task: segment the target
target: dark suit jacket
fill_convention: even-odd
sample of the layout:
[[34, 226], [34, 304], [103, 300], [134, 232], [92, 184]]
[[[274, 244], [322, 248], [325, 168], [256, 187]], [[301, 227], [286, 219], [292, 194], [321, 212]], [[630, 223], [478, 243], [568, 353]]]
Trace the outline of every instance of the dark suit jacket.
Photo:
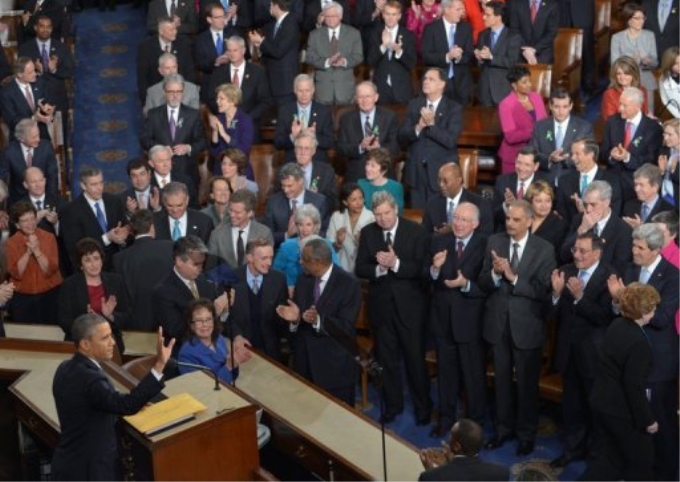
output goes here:
[[[556, 368], [563, 374], [571, 363], [581, 368], [579, 372], [591, 379], [595, 377], [596, 369], [599, 362], [599, 354], [606, 330], [612, 319], [611, 308], [611, 298], [607, 285], [607, 280], [610, 275], [615, 273], [614, 269], [606, 264], [600, 263], [588, 281], [581, 299], [576, 303], [569, 290], [565, 287], [557, 303], [553, 308], [558, 321], [558, 330], [554, 358]], [[572, 264], [559, 267], [560, 272], [564, 273], [565, 282], [572, 277], [578, 278], [579, 269]]]
[[[176, 3], [175, 16], [179, 17], [181, 23], [178, 29], [178, 34], [193, 34], [197, 32], [198, 28], [198, 22], [193, 2], [186, 0], [178, 0]], [[169, 17], [170, 13], [166, 8], [165, 0], [152, 0], [149, 2], [146, 19], [147, 30], [150, 35], [157, 35], [158, 31], [158, 20], [163, 17]]]
[[656, 421], [646, 394], [647, 379], [652, 368], [654, 354], [650, 342], [637, 324], [631, 320], [617, 317], [611, 324], [606, 333], [595, 381], [590, 397], [590, 403], [595, 412], [600, 412], [624, 420], [641, 431]]
[[[59, 291], [59, 308], [58, 319], [61, 327], [65, 334], [65, 340], [71, 340], [71, 330], [74, 320], [79, 316], [88, 312], [89, 299], [85, 276], [81, 271], [64, 280]], [[129, 319], [129, 304], [126, 290], [121, 276], [115, 273], [102, 272], [101, 277], [106, 297], [115, 296], [117, 302], [111, 327], [117, 339], [122, 329], [126, 327]], [[119, 346], [122, 355], [124, 348]]]
[[164, 385], [150, 372], [128, 395], [117, 392], [103, 370], [98, 367], [86, 356], [76, 352], [72, 359], [62, 362], [56, 371], [52, 386], [52, 391], [61, 428], [60, 440], [52, 460], [52, 480], [119, 480], [122, 475], [118, 469], [117, 444], [116, 427], [119, 415], [131, 415], [140, 410], [152, 397], [160, 392]]
[[[304, 5], [304, 15], [302, 19], [301, 29], [304, 33], [308, 33], [315, 29], [318, 16], [321, 12], [321, 2], [318, 0], [305, 0]], [[346, 0], [339, 0], [338, 2], [343, 8], [343, 12], [342, 23], [350, 24], [350, 8]]]
[[[153, 314], [156, 326], [161, 325], [166, 342], [172, 338], [176, 338], [175, 349], [178, 350], [184, 339], [187, 328], [185, 313], [190, 301], [194, 299], [190, 290], [178, 276], [173, 269], [171, 273], [154, 287], [151, 298]], [[202, 274], [195, 281], [199, 295], [212, 301], [218, 297], [217, 287]]]
[[[359, 146], [364, 137], [364, 127], [365, 115], [358, 109], [344, 113], [340, 119], [337, 146], [338, 153], [346, 158], [346, 164], [345, 181], [355, 181], [365, 177], [365, 163], [367, 152], [359, 153]], [[374, 133], [377, 128], [377, 136], [381, 147], [388, 149], [395, 159], [400, 153], [400, 147], [398, 143], [398, 125], [396, 115], [390, 110], [376, 106], [373, 123]]]
[[143, 126], [140, 141], [143, 149], [148, 150], [156, 144], [174, 146], [180, 144], [191, 144], [191, 156], [173, 156], [173, 170], [179, 170], [190, 176], [195, 168], [195, 160], [202, 150], [206, 148], [205, 134], [199, 111], [182, 104], [178, 109], [177, 124], [174, 140], [170, 134], [167, 104], [149, 110]]
[[[312, 167], [311, 184], [315, 186], [313, 190], [310, 185], [310, 190], [326, 197], [327, 210], [331, 213], [337, 209], [338, 198], [337, 185], [335, 178], [336, 174], [333, 168], [330, 164], [323, 162], [316, 162], [312, 161]], [[281, 191], [280, 178], [277, 172], [277, 179], [274, 188], [275, 193]]]
[[[199, 211], [201, 207], [198, 197], [197, 189], [194, 183], [181, 169], [178, 165], [178, 169], [170, 172], [170, 182], [181, 182], [187, 187], [189, 198], [189, 202], [188, 206]], [[150, 184], [152, 188], [154, 187], [158, 188], [162, 196], [163, 190], [159, 184], [154, 174], [152, 172]], [[125, 204], [128, 195], [132, 196], [134, 193], [127, 190], [122, 197], [123, 203]]]
[[[555, 209], [570, 223], [578, 213], [575, 203], [572, 198], [573, 194], [578, 194], [580, 197], [580, 187], [581, 173], [575, 170], [572, 170], [560, 178], [559, 185], [556, 190], [555, 203]], [[623, 204], [620, 180], [620, 176], [612, 171], [603, 169], [598, 167], [594, 180], [589, 179], [589, 183], [595, 180], [608, 182], [612, 188], [611, 208], [613, 213], [618, 216], [622, 211]]]
[[[675, 317], [679, 302], [679, 282], [678, 269], [662, 257], [660, 262], [648, 280], [647, 284], [655, 288], [661, 296], [661, 301], [657, 308], [654, 316], [644, 328], [654, 353], [654, 362], [648, 381], [655, 382], [677, 380], [678, 376], [678, 337], [675, 328]], [[641, 268], [631, 263], [627, 267], [622, 280], [626, 285], [639, 280]]]
[[[148, 88], [163, 80], [161, 75], [158, 70], [158, 58], [164, 53], [161, 49], [160, 42], [158, 36], [155, 36], [144, 39], [139, 45], [137, 55], [137, 85], [139, 98], [143, 106]], [[178, 67], [178, 73], [182, 75], [186, 81], [195, 82], [194, 63], [192, 54], [190, 41], [182, 36], [179, 36], [171, 45], [171, 52], [177, 57]]]
[[[446, 260], [442, 266], [436, 281], [432, 281], [434, 288], [433, 305], [436, 315], [432, 330], [437, 338], [443, 337], [450, 332], [457, 343], [481, 342], [482, 334], [482, 314], [486, 293], [480, 289], [477, 281], [481, 270], [487, 238], [484, 234], [475, 231], [464, 250], [462, 258], [458, 261], [456, 253], [458, 240], [453, 233], [438, 234], [434, 236], [430, 244], [429, 255], [424, 266], [428, 278], [432, 259], [435, 254], [443, 250], [447, 250]], [[464, 291], [459, 288], [449, 288], [444, 284], [445, 280], [456, 279], [459, 270], [469, 282], [469, 291]], [[464, 318], [459, 315], [465, 313]]]
[[[268, 198], [263, 223], [271, 229], [276, 247], [277, 247], [284, 241], [289, 219], [291, 214], [290, 207], [290, 202], [283, 192], [278, 192]], [[310, 203], [314, 205], [320, 212], [322, 222], [320, 236], [324, 236], [327, 228], [330, 216], [327, 199], [321, 194], [305, 190], [304, 199], [305, 204]]]
[[408, 157], [404, 170], [404, 183], [411, 187], [416, 186], [418, 163], [423, 163], [427, 165], [429, 188], [434, 191], [439, 191], [438, 176], [439, 168], [447, 162], [458, 162], [457, 142], [462, 128], [462, 108], [460, 104], [446, 97], [442, 97], [435, 113], [435, 125], [424, 128], [417, 137], [414, 129], [420, 118], [420, 110], [427, 105], [426, 97], [418, 97], [409, 102], [407, 116], [399, 132], [399, 138], [402, 146], [408, 147]]
[[536, 49], [536, 58], [539, 63], [554, 63], [554, 42], [559, 26], [559, 9], [557, 0], [542, 0], [534, 22], [531, 21], [530, 2], [523, 0], [510, 0], [507, 5], [507, 12], [509, 19], [508, 26], [519, 32], [522, 38], [522, 46], [528, 46]]
[[52, 35], [52, 39], [57, 39], [62, 37], [62, 26], [65, 16], [63, 4], [57, 0], [44, 0], [42, 4], [37, 8], [37, 0], [27, 0], [21, 4], [24, 11], [32, 14], [26, 24], [17, 28], [17, 34], [19, 42], [23, 42], [29, 38], [35, 37], [35, 25], [38, 17], [43, 15], [47, 16], [51, 19], [53, 28]]
[[113, 256], [113, 266], [116, 272], [122, 277], [130, 305], [130, 319], [126, 328], [131, 330], [154, 331], [158, 326], [154, 318], [150, 301], [154, 287], [162, 280], [171, 273], [173, 265], [173, 242], [168, 240], [156, 240], [150, 237], [143, 237], [135, 240], [133, 245]]
[[[517, 197], [518, 176], [514, 172], [497, 176], [494, 187], [493, 206], [494, 219], [496, 228], [496, 231], [503, 231], [505, 226], [505, 212], [503, 208], [505, 190], [508, 189]], [[539, 171], [534, 172], [533, 181], [542, 180], [547, 180], [547, 176]], [[525, 195], [529, 186], [525, 182], [524, 191]]]
[[[63, 210], [67, 203], [64, 199], [57, 195], [47, 195], [46, 192], [42, 207], [44, 209], [54, 209], [61, 216]], [[55, 229], [53, 224], [44, 218], [38, 223], [38, 227], [57, 236]], [[63, 241], [61, 235], [57, 237], [57, 239], [60, 246], [60, 257], [63, 249]], [[33, 203], [28, 195], [27, 195], [18, 200], [21, 201]], [[68, 259], [63, 260], [68, 262]], [[60, 258], [60, 264], [62, 261]]]
[[[63, 43], [52, 37], [50, 44], [49, 55], [58, 57], [57, 69], [54, 73], [50, 73], [46, 68], [39, 77], [45, 82], [51, 98], [54, 102], [57, 109], [61, 111], [66, 115], [69, 107], [65, 80], [73, 78], [75, 69], [74, 59], [69, 50]], [[42, 53], [35, 38], [33, 38], [21, 44], [18, 49], [18, 56], [23, 56], [31, 58], [33, 60], [42, 60]]]
[[[210, 89], [212, 81], [212, 75], [214, 71], [221, 67], [215, 67], [215, 61], [218, 56], [215, 43], [214, 33], [209, 28], [198, 34], [194, 39], [193, 53], [196, 66], [201, 72], [201, 78], [200, 95], [201, 101], [205, 103], [211, 97], [214, 101], [215, 96], [214, 89]], [[231, 23], [223, 29], [222, 34], [223, 52], [226, 52], [226, 40], [233, 35], [240, 35], [239, 31]], [[230, 81], [221, 83], [231, 83]]]
[[551, 211], [537, 230], [533, 234], [549, 242], [554, 248], [556, 255], [557, 256], [562, 244], [564, 237], [567, 232], [569, 225], [561, 216]]
[[662, 129], [657, 121], [643, 115], [634, 136], [627, 149], [630, 155], [630, 161], [626, 163], [614, 161], [610, 159], [611, 150], [616, 146], [624, 142], [626, 121], [618, 113], [606, 120], [605, 131], [600, 151], [600, 158], [603, 162], [607, 162], [609, 168], [620, 177], [623, 193], [623, 201], [634, 198], [633, 183], [633, 172], [643, 164], [657, 159], [662, 142]]
[[510, 237], [505, 233], [499, 233], [491, 236], [488, 241], [482, 270], [479, 277], [479, 286], [488, 293], [483, 331], [484, 340], [493, 345], [502, 342], [502, 335], [507, 322], [514, 346], [520, 349], [540, 349], [543, 345], [545, 337], [545, 326], [542, 308], [549, 298], [551, 285], [551, 274], [556, 265], [553, 247], [546, 241], [530, 233], [520, 261], [517, 274], [518, 280], [514, 286], [503, 278], [497, 287], [492, 278], [492, 250], [500, 257], [510, 260]]
[[[35, 105], [35, 109], [31, 109], [23, 93], [14, 79], [10, 80], [7, 84], [3, 86], [0, 92], [0, 110], [3, 119], [6, 123], [8, 127], [10, 140], [15, 139], [14, 130], [19, 121], [23, 119], [32, 117], [38, 107], [40, 99], [45, 103], [53, 104], [54, 102], [50, 95], [46, 84], [40, 77], [35, 82], [31, 84], [31, 89]], [[46, 124], [39, 122], [40, 138], [51, 141]]]
[[[247, 283], [246, 264], [237, 269], [238, 283], [234, 286], [235, 292], [234, 303], [230, 311], [229, 320], [234, 329], [234, 335], [241, 335], [251, 342], [254, 347], [261, 350], [267, 355], [277, 360], [280, 360], [279, 345], [280, 335], [287, 326], [287, 322], [278, 316], [276, 309], [277, 305], [287, 304], [288, 294], [286, 279], [284, 274], [273, 269], [263, 276], [260, 291], [260, 323], [258, 328], [252, 326], [257, 322], [251, 312], [250, 300], [249, 296], [250, 288]], [[253, 333], [257, 328], [262, 338], [262, 346], [253, 338]]]
[[[550, 163], [549, 158], [551, 153], [556, 150], [556, 134], [554, 126], [554, 119], [552, 116], [545, 119], [540, 120], [535, 123], [531, 139], [531, 144], [537, 152], [541, 171], [547, 173], [549, 180], [553, 186], [556, 178], [560, 178], [568, 172], [573, 171], [574, 167], [573, 159], [569, 158], [565, 161], [557, 163]], [[571, 143], [576, 139], [586, 137], [590, 138], [594, 137], [592, 126], [589, 122], [575, 115], [570, 115], [569, 121], [565, 130], [562, 145], [562, 149], [564, 153], [571, 153]]]
[[[631, 199], [624, 204], [622, 217], [633, 217], [636, 215], [641, 216], [642, 202], [637, 199]], [[646, 220], [647, 222], [651, 222], [652, 217], [660, 212], [667, 211], [672, 211], [676, 208], [664, 200], [659, 193], [657, 201], [652, 209], [649, 213]]]
[[[605, 247], [602, 254], [601, 262], [612, 266], [619, 271], [631, 260], [632, 252], [632, 228], [620, 218], [612, 213], [611, 217], [600, 234], [600, 236], [605, 242]], [[573, 261], [573, 256], [570, 250], [575, 244], [577, 233], [577, 229], [582, 220], [582, 214], [578, 214], [573, 219], [560, 251], [559, 257], [563, 263], [569, 263]]]
[[274, 37], [275, 20], [270, 21], [264, 28], [264, 39], [260, 47], [261, 57], [266, 68], [271, 94], [276, 97], [288, 95], [293, 93], [294, 78], [299, 72], [299, 27], [296, 17], [289, 13], [282, 22]]
[[[26, 162], [24, 156], [25, 147], [17, 140], [13, 140], [9, 144], [2, 152], [0, 156], [0, 179], [4, 180], [9, 188], [9, 206], [28, 194], [26, 189], [23, 185], [24, 174], [27, 168]], [[54, 151], [50, 142], [45, 140], [40, 140], [39, 145], [33, 151], [33, 155], [32, 166], [40, 168], [44, 173], [46, 180], [46, 195], [55, 196], [58, 194], [58, 166]]]
[[[249, 62], [245, 62], [245, 72], [240, 86], [242, 94], [241, 104], [239, 105], [239, 109], [247, 113], [253, 118], [256, 128], [259, 126], [260, 120], [267, 111], [272, 107], [273, 103], [265, 70], [262, 66]], [[214, 69], [210, 78], [210, 82], [207, 89], [201, 89], [201, 95], [205, 94], [205, 101], [213, 113], [217, 113], [216, 98], [215, 90], [219, 85], [232, 83], [232, 79], [230, 75], [230, 64], [224, 64]]]
[[13, 75], [12, 68], [9, 63], [6, 52], [4, 47], [0, 46], [0, 81], [8, 77]]
[[[308, 125], [316, 124], [316, 137], [318, 144], [313, 160], [317, 161], [330, 162], [327, 154], [327, 150], [334, 147], [335, 143], [335, 136], [333, 126], [332, 110], [330, 106], [323, 105], [313, 100], [310, 107], [307, 108], [309, 113]], [[291, 102], [279, 107], [277, 118], [276, 132], [274, 140], [274, 144], [276, 148], [285, 150], [285, 162], [295, 162], [294, 145], [290, 138], [292, 121], [298, 116], [298, 109], [297, 102]]]
[[483, 461], [478, 457], [469, 457], [456, 457], [444, 465], [422, 472], [418, 481], [508, 481], [510, 474], [509, 469], [500, 465]]
[[[185, 236], [190, 235], [196, 235], [207, 245], [213, 226], [212, 220], [205, 213], [189, 208], [187, 210], [187, 226]], [[154, 224], [156, 239], [161, 240], [172, 240], [169, 216], [165, 209], [154, 213]]]
[[[464, 105], [468, 105], [472, 99], [474, 84], [469, 66], [474, 56], [474, 47], [472, 29], [471, 25], [466, 21], [462, 21], [457, 24], [454, 38], [455, 44], [463, 50], [462, 57], [458, 62], [454, 62], [454, 69], [453, 86], [447, 86], [450, 96], [458, 102]], [[425, 27], [422, 37], [421, 52], [425, 67], [439, 67], [449, 76], [450, 64], [446, 62], [446, 55], [449, 49], [448, 44], [449, 33], [446, 29], [443, 19], [437, 19]]]
[[400, 217], [393, 243], [393, 249], [401, 261], [397, 274], [390, 270], [385, 276], [376, 277], [376, 252], [387, 250], [382, 229], [374, 222], [361, 229], [361, 242], [358, 249], [355, 270], [356, 276], [369, 280], [368, 303], [369, 317], [373, 326], [379, 325], [385, 305], [393, 305], [402, 318], [414, 324], [421, 323], [424, 317], [425, 301], [423, 288], [422, 267], [427, 251], [426, 233], [419, 224]]
[[672, 0], [670, 13], [664, 27], [663, 32], [660, 28], [658, 17], [658, 12], [659, 0], [642, 0], [642, 5], [646, 14], [646, 20], [643, 28], [653, 31], [655, 36], [657, 51], [657, 58], [661, 61], [664, 52], [669, 48], [674, 46], [678, 47], [678, 39], [680, 35], [680, 9], [678, 0]]
[[520, 62], [520, 48], [522, 40], [518, 33], [511, 31], [506, 25], [499, 36], [493, 49], [491, 49], [491, 32], [489, 28], [484, 30], [478, 35], [477, 50], [486, 46], [490, 48], [493, 56], [492, 60], [484, 60], [479, 62], [480, 70], [480, 75], [477, 85], [477, 97], [480, 104], [488, 106], [496, 106], [511, 92], [511, 87], [506, 77], [509, 68]]
[[[423, 227], [428, 235], [434, 233], [435, 228], [439, 228], [447, 223], [447, 203], [446, 198], [443, 194], [439, 193], [429, 200], [425, 207], [422, 222]], [[494, 224], [491, 204], [489, 200], [464, 188], [459, 199], [459, 204], [465, 202], [470, 202], [479, 208], [480, 214], [479, 225], [477, 229], [479, 232], [490, 236], [494, 231]]]
[[296, 332], [291, 335], [295, 354], [294, 370], [325, 390], [355, 386], [357, 366], [350, 352], [341, 345], [332, 334], [338, 332], [326, 327], [331, 323], [353, 341], [355, 334], [354, 326], [361, 304], [361, 287], [358, 279], [337, 266], [333, 266], [330, 276], [319, 299], [315, 302], [313, 297], [315, 278], [310, 275], [302, 275], [298, 278], [295, 289], [294, 301], [300, 309], [301, 313], [315, 305], [321, 319], [321, 326], [317, 333], [308, 322], [301, 321]]
[[[401, 39], [402, 53], [400, 57], [390, 56], [387, 50], [383, 53], [380, 49], [382, 42], [382, 33], [385, 26], [381, 23], [372, 30], [368, 44], [365, 48], [367, 52], [366, 59], [367, 64], [373, 67], [373, 81], [376, 85], [381, 98], [379, 102], [384, 103], [384, 99], [392, 98], [395, 104], [407, 104], [413, 96], [413, 88], [411, 80], [411, 71], [415, 68], [417, 57], [415, 38], [412, 32], [399, 25], [397, 32], [397, 40]], [[386, 82], [389, 76], [391, 85]]]
[[[82, 193], [79, 196], [65, 206], [60, 217], [60, 230], [64, 245], [70, 257], [71, 263], [74, 268], [80, 266], [80, 260], [75, 258], [75, 247], [77, 242], [84, 237], [90, 237], [101, 243], [105, 253], [104, 270], [110, 270], [113, 255], [120, 250], [119, 245], [111, 243], [107, 246], [103, 246], [102, 235], [105, 234], [102, 230], [93, 211]], [[104, 193], [102, 197], [107, 224], [107, 232], [119, 224], [126, 225], [127, 221], [125, 209], [118, 196], [112, 194]]]

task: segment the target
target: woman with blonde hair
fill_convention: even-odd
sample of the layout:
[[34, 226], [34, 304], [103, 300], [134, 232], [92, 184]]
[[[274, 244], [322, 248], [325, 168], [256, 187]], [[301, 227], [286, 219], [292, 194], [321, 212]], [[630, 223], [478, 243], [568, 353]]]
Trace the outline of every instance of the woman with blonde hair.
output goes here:
[[610, 84], [603, 94], [601, 109], [601, 117], [605, 122], [610, 116], [618, 113], [620, 96], [626, 87], [637, 87], [644, 93], [644, 99], [642, 111], [646, 115], [649, 111], [647, 91], [641, 84], [640, 77], [640, 70], [637, 63], [632, 57], [627, 56], [623, 56], [614, 61], [610, 70]]
[[559, 248], [564, 240], [568, 226], [564, 219], [554, 211], [555, 192], [548, 182], [541, 180], [537, 180], [532, 183], [526, 191], [525, 198], [531, 205], [534, 214], [532, 224], [530, 229], [532, 233], [544, 239], [550, 243], [555, 247], [556, 252], [559, 252]]

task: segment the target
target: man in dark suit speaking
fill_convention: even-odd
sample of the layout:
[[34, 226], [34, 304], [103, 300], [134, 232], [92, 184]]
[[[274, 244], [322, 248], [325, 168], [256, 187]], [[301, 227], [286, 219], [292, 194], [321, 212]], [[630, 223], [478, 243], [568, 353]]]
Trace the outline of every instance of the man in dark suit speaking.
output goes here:
[[162, 330], [158, 331], [157, 356], [155, 365], [146, 377], [128, 394], [118, 393], [102, 369], [101, 363], [112, 359], [115, 343], [109, 322], [97, 314], [83, 314], [74, 321], [72, 334], [77, 351], [73, 358], [60, 364], [55, 374], [52, 389], [60, 425], [60, 442], [54, 453], [52, 461], [52, 480], [121, 480], [121, 474], [118, 466], [116, 424], [119, 415], [128, 415], [136, 413], [154, 396], [160, 392], [164, 385], [161, 380], [164, 368], [175, 343], [173, 338], [166, 347], [163, 343]]
[[[495, 375], [496, 415], [496, 434], [487, 445], [487, 450], [501, 447], [515, 432], [519, 440], [517, 456], [525, 456], [533, 452], [538, 420], [538, 387], [541, 364], [541, 354], [545, 336], [545, 325], [541, 311], [543, 304], [547, 302], [551, 285], [551, 274], [556, 265], [553, 246], [529, 232], [533, 216], [530, 204], [522, 199], [509, 204], [506, 215], [506, 232], [493, 235], [489, 239], [482, 269], [478, 281], [481, 288], [490, 294], [487, 300], [483, 331], [483, 337], [492, 347]], [[517, 384], [517, 402], [513, 401], [513, 370]]]

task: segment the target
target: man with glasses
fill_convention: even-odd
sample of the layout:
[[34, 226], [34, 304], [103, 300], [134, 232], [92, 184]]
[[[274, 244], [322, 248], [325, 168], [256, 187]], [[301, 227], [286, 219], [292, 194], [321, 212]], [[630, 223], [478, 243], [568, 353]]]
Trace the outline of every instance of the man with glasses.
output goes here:
[[572, 249], [574, 262], [553, 271], [551, 278], [553, 311], [557, 319], [558, 325], [554, 358], [556, 367], [562, 376], [563, 390], [562, 410], [563, 418], [563, 453], [551, 462], [552, 468], [561, 468], [574, 461], [585, 458], [592, 436], [593, 422], [588, 400], [593, 384], [599, 357], [599, 351], [606, 329], [611, 321], [611, 299], [606, 281], [615, 271], [613, 267], [601, 261], [605, 242], [590, 231], [578, 235]]
[[[163, 85], [163, 81], [167, 76], [178, 73], [177, 57], [171, 53], [165, 53], [158, 58], [158, 70], [162, 77], [161, 81], [147, 88], [146, 99], [143, 110], [145, 117], [149, 110], [165, 104], [166, 100]], [[183, 104], [196, 109], [200, 108], [199, 89], [197, 85], [182, 78], [184, 81], [184, 91], [182, 97]]]
[[173, 156], [172, 161], [174, 171], [181, 171], [189, 177], [197, 188], [199, 180], [197, 162], [197, 158], [201, 151], [206, 148], [205, 134], [199, 111], [182, 104], [184, 88], [184, 80], [176, 75], [169, 75], [163, 81], [166, 103], [149, 111], [143, 126], [140, 141], [143, 148], [147, 150], [158, 144], [171, 147]]

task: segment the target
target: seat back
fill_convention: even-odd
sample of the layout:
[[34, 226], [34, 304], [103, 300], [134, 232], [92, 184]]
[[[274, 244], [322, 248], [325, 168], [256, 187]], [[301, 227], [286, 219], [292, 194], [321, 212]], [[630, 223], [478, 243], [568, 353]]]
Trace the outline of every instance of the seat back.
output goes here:
[[276, 150], [272, 144], [256, 144], [251, 147], [250, 156], [250, 163], [252, 167], [254, 175], [254, 179], [258, 186], [258, 206], [256, 210], [256, 214], [261, 214], [264, 210], [267, 197], [273, 186], [275, 175], [275, 166]]
[[472, 149], [462, 148], [458, 150], [459, 156], [459, 165], [461, 170], [465, 188], [473, 192], [475, 192], [477, 188], [478, 168], [478, 149]]
[[122, 368], [131, 375], [138, 380], [143, 379], [149, 372], [156, 362], [157, 356], [155, 355], [149, 355], [149, 356], [137, 358], [130, 361], [124, 364]]
[[532, 87], [535, 92], [539, 93], [546, 103], [548, 101], [550, 96], [552, 83], [552, 65], [548, 64], [536, 64], [532, 65], [526, 64], [521, 64], [530, 71], [531, 77]]

